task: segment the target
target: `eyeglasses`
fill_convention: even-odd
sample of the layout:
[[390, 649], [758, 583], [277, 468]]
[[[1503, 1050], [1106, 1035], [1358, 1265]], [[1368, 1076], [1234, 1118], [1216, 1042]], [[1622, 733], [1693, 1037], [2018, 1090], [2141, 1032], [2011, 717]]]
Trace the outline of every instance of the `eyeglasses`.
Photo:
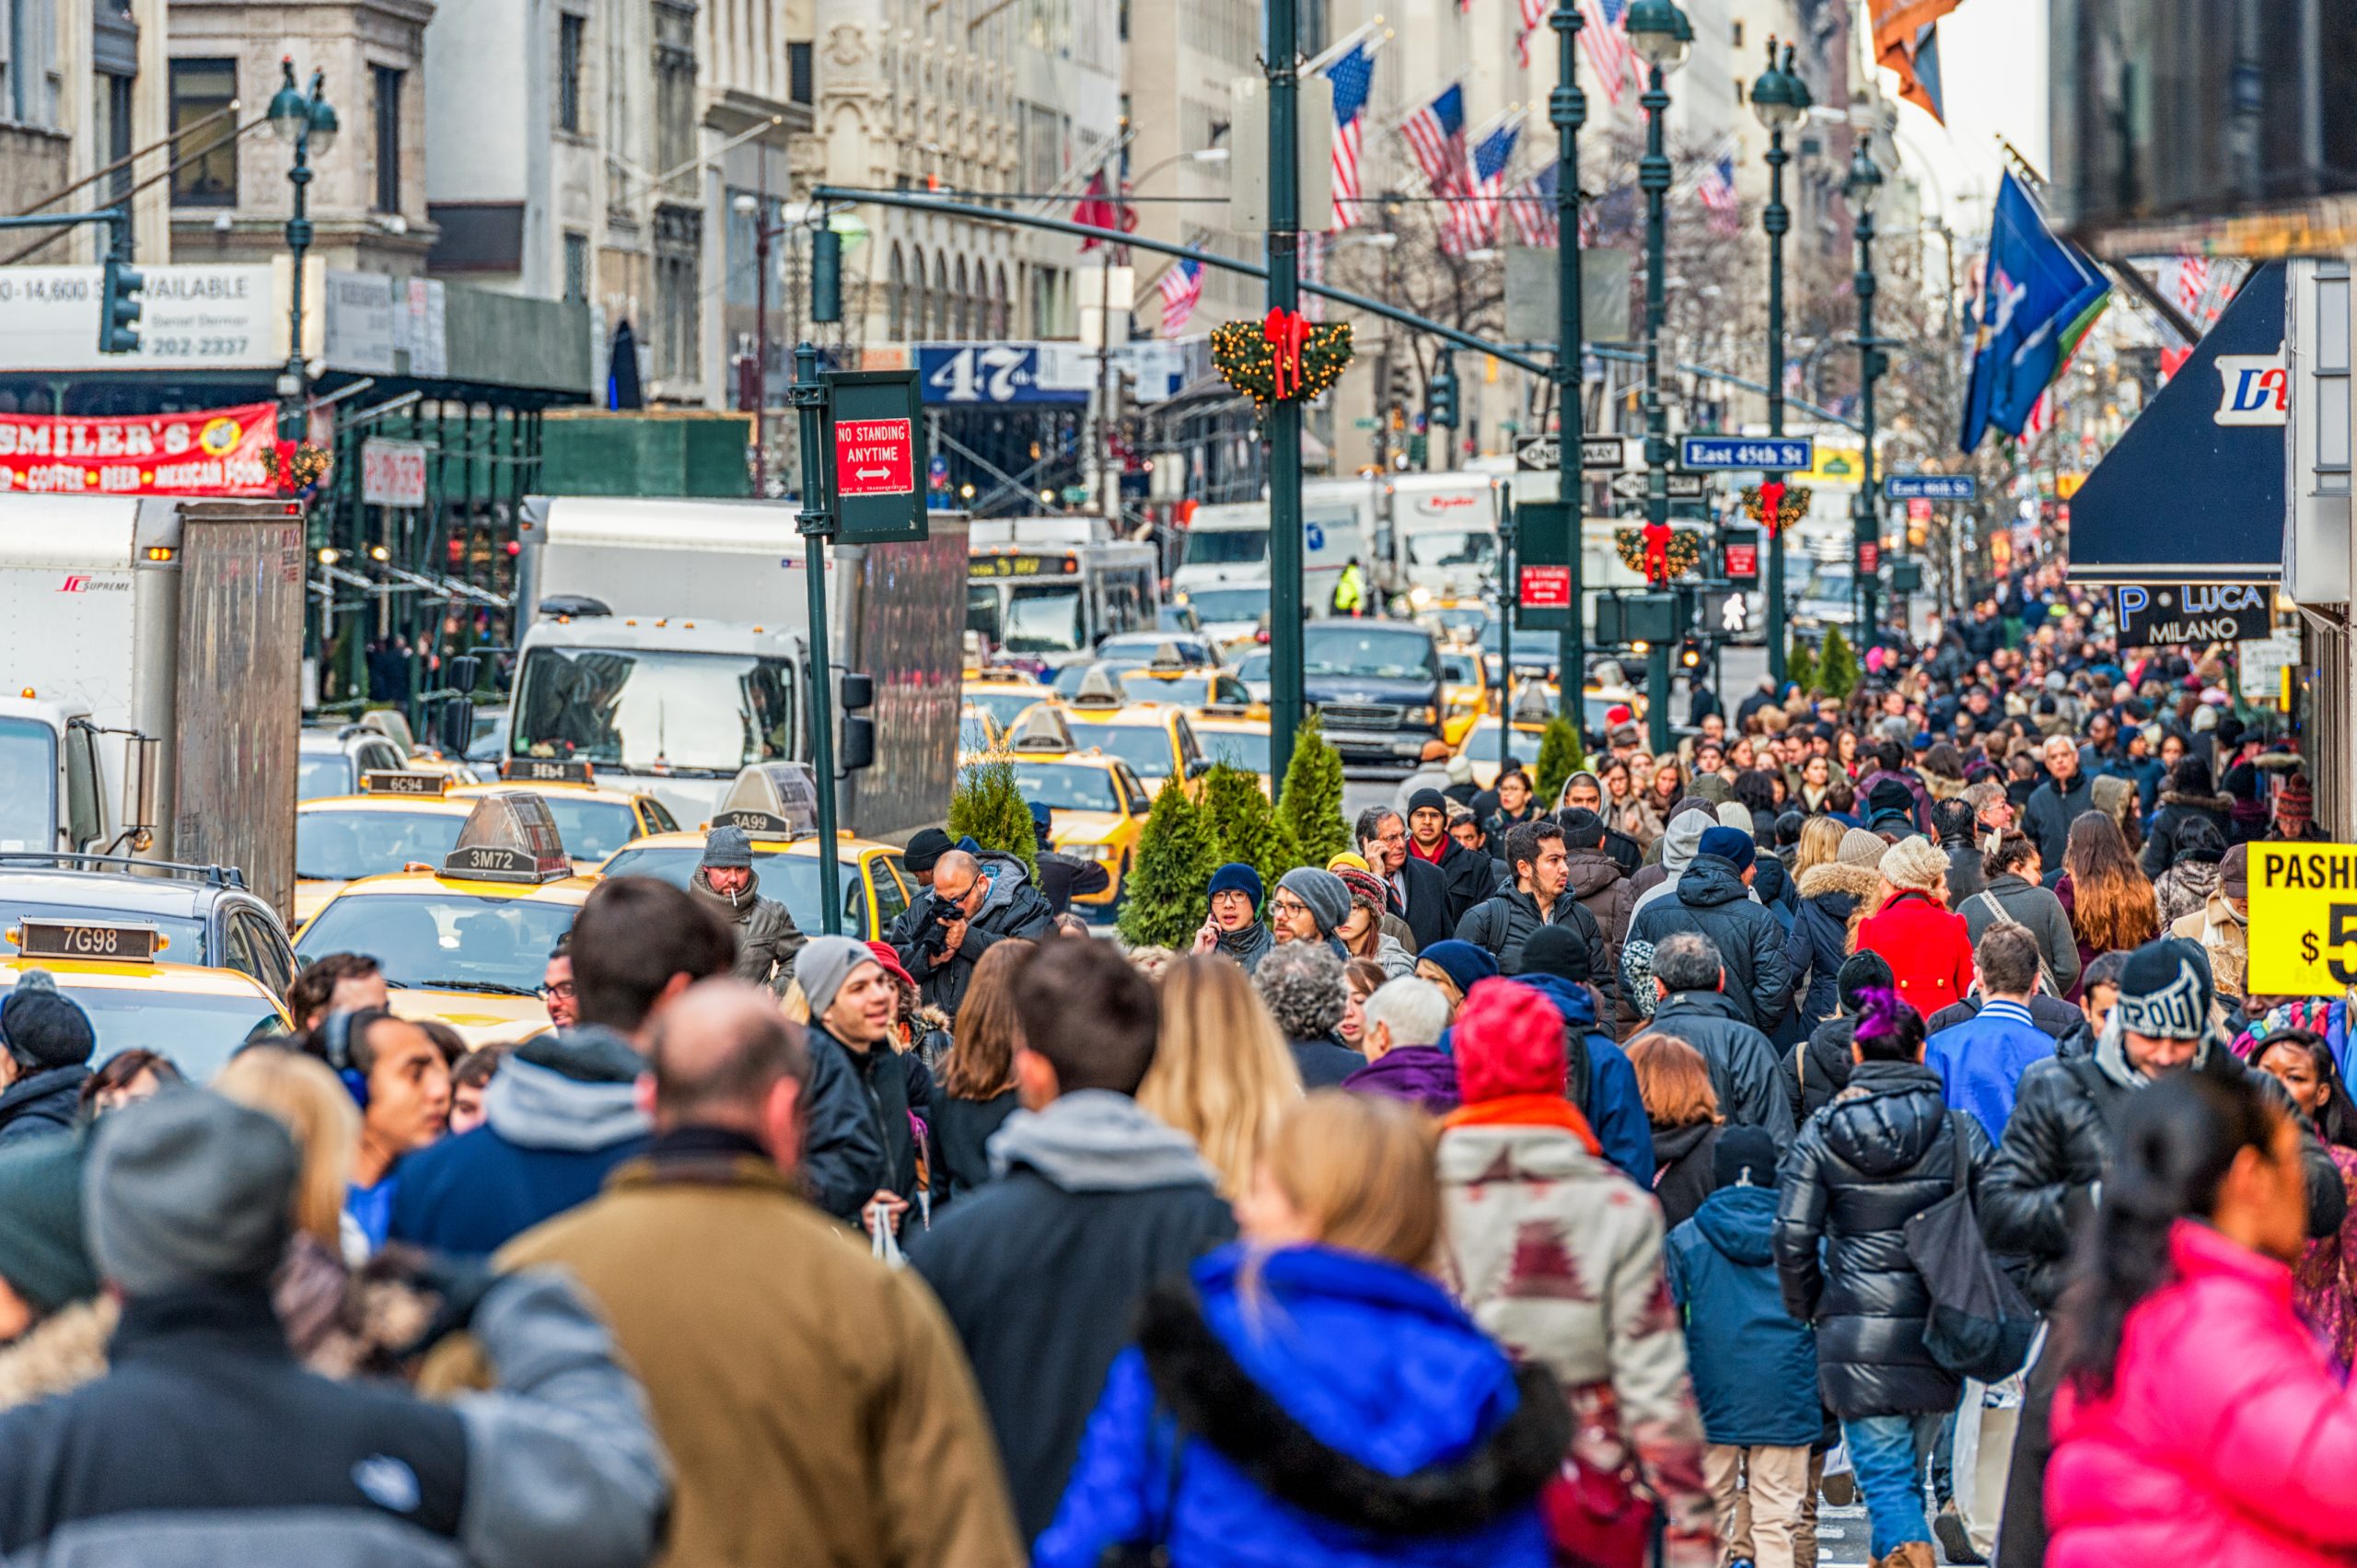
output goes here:
[[573, 999], [575, 994], [575, 985], [571, 980], [552, 984], [544, 983], [537, 987], [537, 993], [542, 999]]
[[1272, 909], [1279, 914], [1290, 915], [1308, 912], [1308, 905], [1288, 894], [1280, 894], [1271, 900]]

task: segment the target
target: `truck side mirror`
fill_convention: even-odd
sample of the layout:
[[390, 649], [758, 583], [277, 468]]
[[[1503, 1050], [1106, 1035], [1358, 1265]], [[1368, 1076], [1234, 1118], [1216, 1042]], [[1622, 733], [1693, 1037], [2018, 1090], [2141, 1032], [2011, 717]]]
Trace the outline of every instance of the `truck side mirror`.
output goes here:
[[447, 661], [448, 686], [460, 692], [470, 694], [476, 690], [480, 680], [482, 665], [481, 659], [473, 655], [459, 655]]
[[158, 738], [135, 735], [126, 740], [123, 810], [123, 823], [136, 850], [144, 851], [153, 846], [157, 825], [158, 774], [164, 747]]
[[437, 718], [440, 749], [446, 756], [454, 759], [463, 759], [473, 743], [474, 703], [465, 696], [444, 699]]

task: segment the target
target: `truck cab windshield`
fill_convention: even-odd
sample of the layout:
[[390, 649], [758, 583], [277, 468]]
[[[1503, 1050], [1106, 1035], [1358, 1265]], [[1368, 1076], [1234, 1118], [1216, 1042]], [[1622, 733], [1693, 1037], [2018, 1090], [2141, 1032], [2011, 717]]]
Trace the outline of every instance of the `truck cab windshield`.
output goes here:
[[0, 719], [0, 851], [43, 851], [56, 847], [56, 810], [57, 775], [54, 732], [45, 724], [29, 718]]
[[1270, 536], [1266, 528], [1257, 528], [1210, 529], [1190, 532], [1183, 565], [1225, 565], [1259, 563], [1266, 559]]
[[1304, 632], [1304, 674], [1313, 677], [1353, 677], [1386, 679], [1437, 679], [1435, 654], [1429, 634], [1417, 631], [1388, 631], [1353, 626], [1313, 626]]
[[1411, 564], [1423, 567], [1491, 566], [1495, 559], [1496, 535], [1480, 531], [1436, 530], [1410, 533], [1406, 539]]
[[541, 646], [528, 650], [517, 679], [509, 747], [513, 755], [561, 758], [644, 772], [661, 763], [676, 773], [732, 774], [748, 764], [790, 757], [793, 736], [792, 669], [785, 659], [749, 654]]

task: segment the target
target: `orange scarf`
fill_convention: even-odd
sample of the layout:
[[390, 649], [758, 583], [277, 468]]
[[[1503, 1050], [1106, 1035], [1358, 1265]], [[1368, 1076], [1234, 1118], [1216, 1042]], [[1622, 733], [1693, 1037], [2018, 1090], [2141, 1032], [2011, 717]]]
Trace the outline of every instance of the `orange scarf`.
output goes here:
[[1601, 1156], [1601, 1145], [1582, 1110], [1558, 1095], [1541, 1092], [1510, 1095], [1462, 1107], [1443, 1118], [1443, 1128], [1514, 1125], [1556, 1127], [1574, 1133], [1591, 1155]]

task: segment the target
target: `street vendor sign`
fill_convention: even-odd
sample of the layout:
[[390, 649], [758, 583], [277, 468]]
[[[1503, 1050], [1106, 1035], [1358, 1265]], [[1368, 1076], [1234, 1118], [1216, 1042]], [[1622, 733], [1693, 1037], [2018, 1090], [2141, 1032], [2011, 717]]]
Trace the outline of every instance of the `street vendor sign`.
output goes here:
[[2249, 843], [2247, 883], [2249, 906], [2247, 991], [2254, 995], [2340, 995], [2357, 985], [2357, 845], [2332, 843]]
[[2233, 583], [2166, 582], [2121, 585], [2117, 588], [2120, 645], [2129, 647], [2240, 642], [2268, 637], [2272, 633], [2272, 587], [2257, 582]]
[[276, 405], [261, 403], [197, 412], [133, 416], [59, 416], [0, 414], [0, 492], [80, 494], [272, 497], [281, 494], [264, 461], [274, 450]]

